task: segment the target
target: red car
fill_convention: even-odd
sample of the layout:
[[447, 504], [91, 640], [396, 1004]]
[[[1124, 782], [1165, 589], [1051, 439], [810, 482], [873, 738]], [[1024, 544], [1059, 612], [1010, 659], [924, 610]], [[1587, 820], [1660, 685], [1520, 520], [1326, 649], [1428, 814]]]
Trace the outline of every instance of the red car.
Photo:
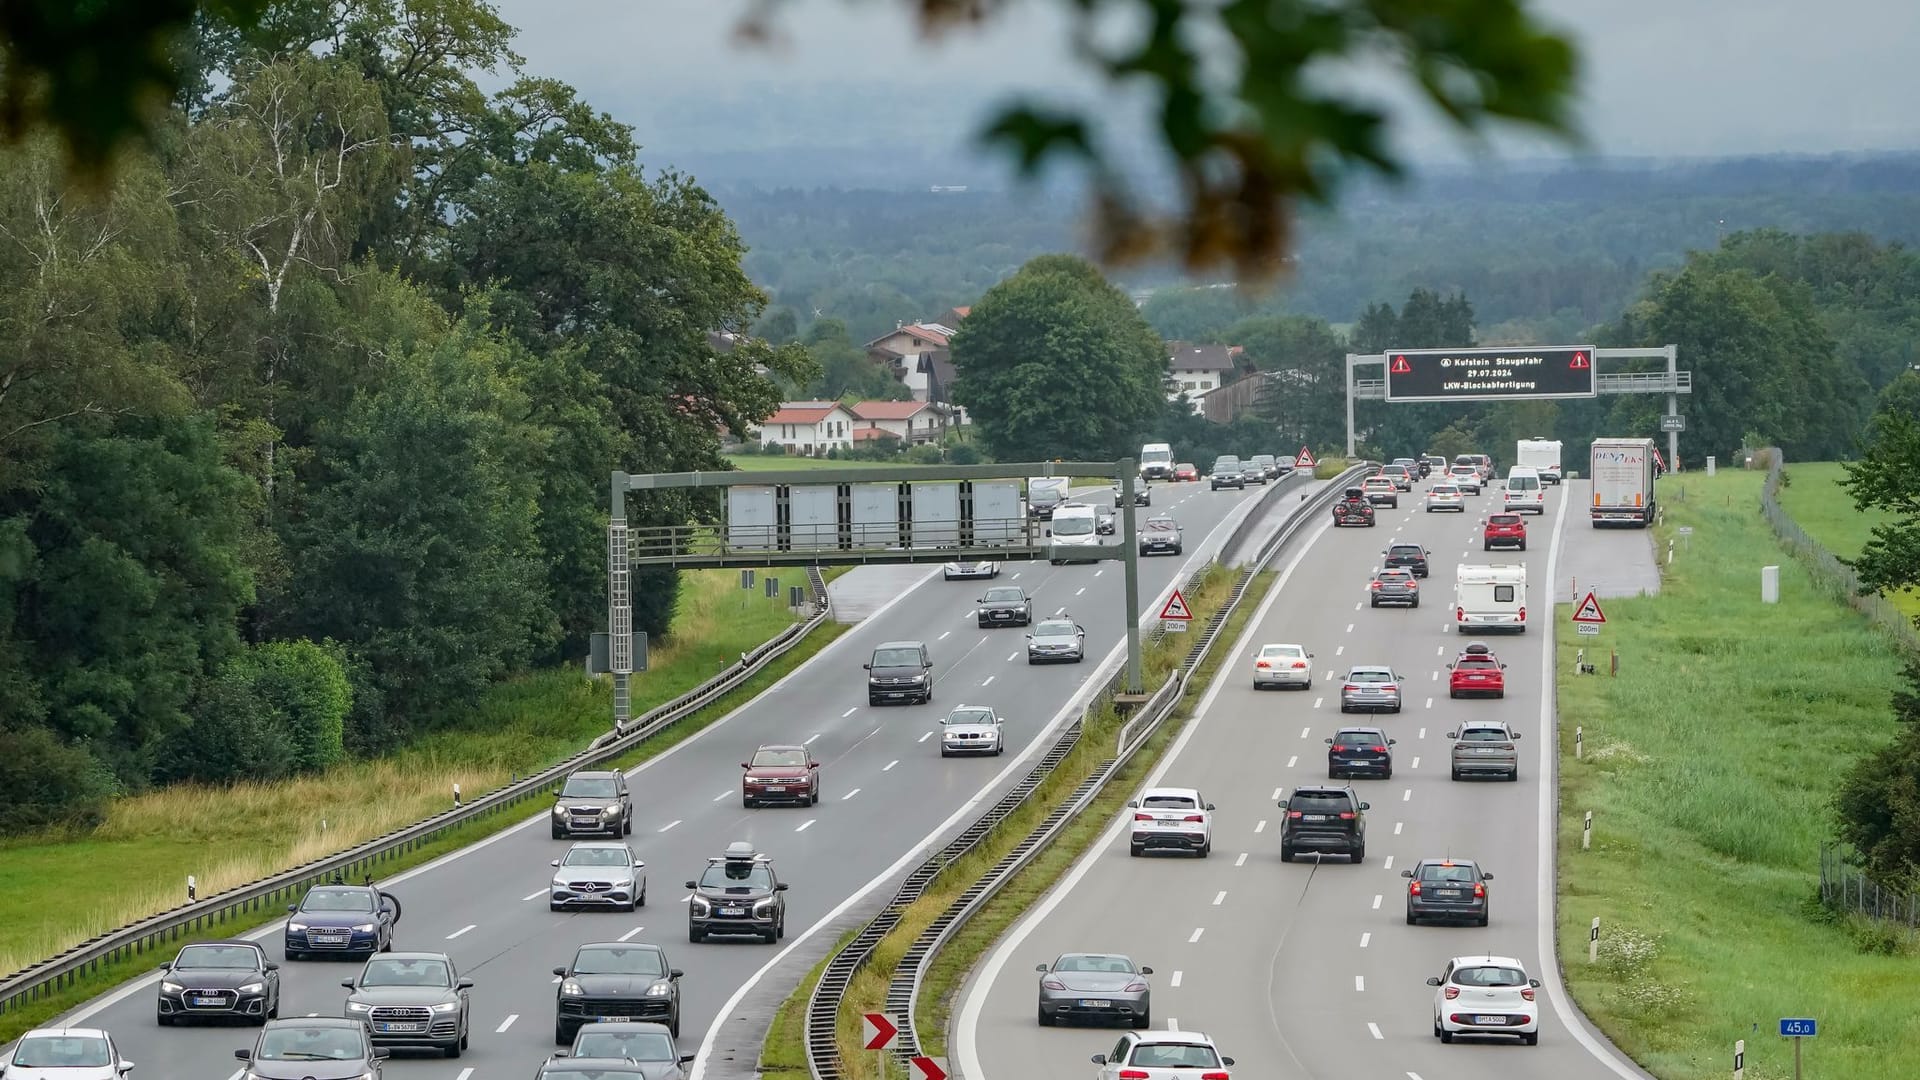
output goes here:
[[1504, 666], [1485, 643], [1472, 642], [1449, 667], [1449, 698], [1481, 695], [1504, 698]]
[[1514, 547], [1524, 552], [1528, 543], [1525, 524], [1517, 513], [1496, 513], [1489, 515], [1483, 534], [1483, 551], [1489, 551], [1496, 547]]
[[767, 745], [759, 748], [749, 762], [743, 762], [742, 799], [744, 807], [753, 808], [768, 802], [788, 802], [804, 805], [818, 804], [820, 797], [819, 764], [804, 745]]
[[1198, 482], [1200, 476], [1196, 465], [1192, 463], [1178, 463], [1175, 468], [1172, 477], [1174, 481]]

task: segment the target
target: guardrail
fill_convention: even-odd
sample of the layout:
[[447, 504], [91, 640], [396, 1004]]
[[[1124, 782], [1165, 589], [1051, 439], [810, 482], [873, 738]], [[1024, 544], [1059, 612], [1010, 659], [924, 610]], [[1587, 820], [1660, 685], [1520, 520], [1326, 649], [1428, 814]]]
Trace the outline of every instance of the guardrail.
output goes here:
[[815, 614], [750, 651], [719, 674], [682, 695], [595, 739], [588, 748], [553, 766], [430, 817], [339, 852], [226, 891], [141, 919], [83, 942], [0, 979], [0, 1016], [66, 989], [103, 966], [145, 954], [234, 920], [274, 910], [313, 884], [338, 875], [352, 879], [368, 875], [380, 865], [433, 842], [449, 831], [487, 816], [508, 811], [532, 799], [548, 797], [552, 785], [572, 771], [607, 762], [734, 689], [786, 653], [831, 616], [825, 581], [817, 567], [808, 567], [808, 578], [814, 594]]
[[[924, 969], [948, 938], [1093, 799], [1173, 709], [1191, 672], [1196, 668], [1241, 600], [1251, 579], [1285, 542], [1352, 478], [1371, 466], [1363, 463], [1348, 469], [1298, 509], [1240, 572], [1228, 601], [1211, 617], [1180, 666], [1122, 728], [1123, 737], [1114, 758], [1105, 761], [1003, 859], [969, 887], [908, 947], [889, 987], [886, 1006], [900, 1025], [891, 1053], [902, 1062], [920, 1052], [913, 1014]], [[816, 1080], [840, 1080], [842, 1074], [836, 1029], [842, 1000], [854, 976], [885, 937], [898, 925], [905, 909], [920, 898], [943, 869], [969, 852], [1026, 802], [1076, 746], [1085, 722], [1084, 716], [1066, 729], [1037, 765], [998, 802], [941, 849], [911, 871], [885, 909], [829, 960], [807, 1004], [804, 1037], [809, 1073]], [[1189, 577], [1189, 587], [1196, 585], [1210, 567], [1220, 563], [1264, 516], [1284, 489], [1276, 488], [1254, 507], [1211, 561]], [[1120, 675], [1117, 671], [1094, 698], [1089, 714], [1117, 691]], [[1151, 717], [1130, 745], [1124, 740], [1128, 728]]]

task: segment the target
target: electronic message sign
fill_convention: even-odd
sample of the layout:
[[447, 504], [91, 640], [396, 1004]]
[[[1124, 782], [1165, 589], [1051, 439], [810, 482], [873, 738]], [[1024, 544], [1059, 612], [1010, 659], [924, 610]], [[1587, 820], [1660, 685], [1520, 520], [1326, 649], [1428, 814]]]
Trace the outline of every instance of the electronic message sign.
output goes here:
[[1592, 397], [1596, 395], [1592, 346], [1557, 346], [1406, 350], [1386, 351], [1386, 400], [1391, 401], [1451, 401]]

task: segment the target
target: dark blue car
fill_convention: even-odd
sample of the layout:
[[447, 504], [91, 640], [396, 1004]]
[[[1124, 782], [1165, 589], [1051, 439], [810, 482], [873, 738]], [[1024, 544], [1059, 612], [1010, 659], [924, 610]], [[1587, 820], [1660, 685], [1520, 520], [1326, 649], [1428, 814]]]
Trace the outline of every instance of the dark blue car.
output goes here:
[[298, 904], [290, 905], [284, 936], [285, 958], [290, 961], [308, 958], [311, 954], [369, 954], [391, 950], [393, 929], [401, 913], [397, 899], [373, 886], [332, 883], [312, 887]]

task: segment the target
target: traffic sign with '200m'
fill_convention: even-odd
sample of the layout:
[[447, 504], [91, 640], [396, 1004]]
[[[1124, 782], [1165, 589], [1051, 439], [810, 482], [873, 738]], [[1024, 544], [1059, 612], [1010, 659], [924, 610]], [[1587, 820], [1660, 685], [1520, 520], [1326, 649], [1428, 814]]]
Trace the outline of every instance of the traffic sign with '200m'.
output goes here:
[[1443, 401], [1593, 397], [1596, 393], [1592, 346], [1522, 347], [1508, 347], [1386, 351], [1385, 397], [1390, 401]]

